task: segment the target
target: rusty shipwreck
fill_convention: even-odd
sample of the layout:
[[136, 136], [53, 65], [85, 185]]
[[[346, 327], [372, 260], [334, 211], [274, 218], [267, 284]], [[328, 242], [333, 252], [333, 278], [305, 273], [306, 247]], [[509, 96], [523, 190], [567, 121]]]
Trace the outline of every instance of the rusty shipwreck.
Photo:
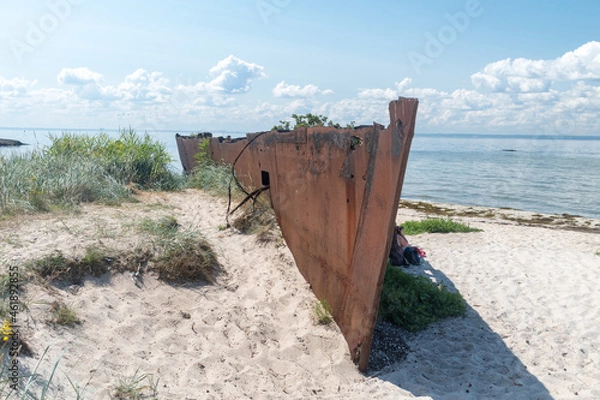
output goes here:
[[[400, 98], [389, 104], [390, 123], [387, 128], [377, 123], [352, 129], [339, 129], [323, 126], [297, 129], [286, 132], [274, 131], [250, 134], [244, 139], [232, 142], [210, 137], [209, 148], [211, 158], [218, 163], [233, 164], [237, 179], [247, 187], [262, 189], [269, 198], [284, 238], [301, 273], [310, 284], [316, 296], [330, 304], [333, 316], [348, 344], [351, 357], [362, 372], [367, 370], [373, 331], [375, 325], [396, 215], [415, 126], [418, 99]], [[193, 169], [200, 139], [177, 135], [176, 139], [181, 160], [186, 173]]]

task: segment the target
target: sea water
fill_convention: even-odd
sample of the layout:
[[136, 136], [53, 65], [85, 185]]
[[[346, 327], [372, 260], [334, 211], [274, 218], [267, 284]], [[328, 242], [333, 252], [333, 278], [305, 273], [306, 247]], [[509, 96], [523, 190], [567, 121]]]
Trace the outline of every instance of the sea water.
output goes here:
[[[412, 144], [401, 198], [455, 204], [512, 208], [550, 214], [567, 214], [600, 218], [600, 136], [556, 136], [465, 134], [426, 134], [416, 133]], [[65, 131], [86, 134], [96, 134], [100, 130], [38, 129], [0, 129], [0, 138], [16, 139], [31, 145], [18, 148], [0, 148], [0, 155], [39, 149], [51, 143], [50, 135], [58, 136]], [[177, 171], [182, 171], [175, 140], [175, 131], [147, 132], [156, 140], [164, 144], [173, 159], [172, 168]], [[240, 137], [245, 135], [241, 132], [213, 132], [217, 135]], [[104, 130], [111, 136], [118, 137], [118, 130]], [[178, 131], [183, 135], [189, 132]]]
[[402, 194], [402, 198], [456, 204], [512, 208], [550, 214], [569, 214], [600, 218], [600, 137], [504, 135], [436, 134], [417, 134], [413, 138]]

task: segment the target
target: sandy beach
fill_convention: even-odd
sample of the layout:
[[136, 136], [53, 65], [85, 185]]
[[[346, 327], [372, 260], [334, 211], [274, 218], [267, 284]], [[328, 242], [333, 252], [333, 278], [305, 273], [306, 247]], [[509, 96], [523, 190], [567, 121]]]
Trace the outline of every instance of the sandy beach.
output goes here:
[[[23, 335], [36, 355], [20, 360], [32, 370], [47, 346], [51, 346], [38, 369], [47, 377], [59, 358], [52, 399], [76, 399], [69, 380], [83, 388], [85, 399], [109, 399], [117, 380], [137, 373], [152, 374], [160, 399], [430, 399], [600, 399], [600, 221], [570, 216], [547, 216], [511, 210], [417, 203], [399, 209], [396, 222], [421, 219], [438, 211], [484, 231], [474, 233], [424, 234], [408, 238], [427, 252], [426, 263], [406, 269], [460, 291], [468, 304], [467, 317], [445, 320], [415, 334], [402, 333], [409, 350], [404, 358], [382, 370], [361, 374], [351, 362], [346, 343], [336, 325], [319, 325], [315, 320], [315, 297], [295, 266], [290, 251], [279, 243], [258, 244], [255, 237], [224, 228], [226, 201], [195, 190], [172, 193], [138, 193], [135, 202], [115, 206], [85, 205], [74, 211], [13, 217], [0, 221], [0, 262], [3, 269], [59, 252], [70, 257], [80, 257], [90, 245], [117, 253], [143, 244], [149, 240], [134, 227], [141, 219], [173, 216], [183, 229], [201, 232], [215, 249], [224, 271], [214, 285], [168, 285], [149, 273], [137, 287], [128, 274], [111, 273], [86, 279], [83, 284], [62, 288], [28, 285], [24, 295], [29, 310], [20, 314]], [[47, 322], [51, 302], [58, 299], [72, 307], [83, 322], [76, 327], [63, 327]]]

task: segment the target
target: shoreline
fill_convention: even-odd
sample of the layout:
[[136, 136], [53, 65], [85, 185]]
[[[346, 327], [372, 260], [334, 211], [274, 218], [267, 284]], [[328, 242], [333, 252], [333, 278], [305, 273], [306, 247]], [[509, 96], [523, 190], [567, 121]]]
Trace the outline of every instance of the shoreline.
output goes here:
[[595, 233], [600, 233], [600, 218], [596, 218], [567, 214], [552, 214], [508, 208], [500, 208], [485, 206], [474, 206], [408, 199], [401, 199], [399, 205], [399, 211], [404, 208], [417, 211], [423, 214], [438, 217], [455, 217], [478, 218], [486, 219], [491, 222], [500, 223], [512, 223], [525, 226], [536, 226], [557, 229], [571, 230]]

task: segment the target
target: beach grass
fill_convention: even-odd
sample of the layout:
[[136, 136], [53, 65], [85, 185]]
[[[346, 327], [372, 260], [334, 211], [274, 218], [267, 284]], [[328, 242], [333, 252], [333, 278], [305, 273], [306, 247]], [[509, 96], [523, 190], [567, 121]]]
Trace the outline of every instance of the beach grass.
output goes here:
[[0, 213], [8, 214], [26, 211], [49, 211], [53, 208], [62, 208], [88, 202], [99, 202], [107, 204], [116, 204], [130, 197], [131, 192], [126, 186], [120, 183], [113, 177], [95, 160], [75, 155], [50, 155], [46, 153], [33, 152], [28, 154], [14, 155], [9, 158], [0, 158]]
[[178, 232], [180, 226], [175, 217], [171, 216], [165, 216], [158, 219], [143, 218], [140, 223], [140, 229], [144, 232], [160, 237], [167, 237], [174, 234]]
[[407, 221], [403, 223], [404, 234], [409, 235], [416, 235], [424, 233], [458, 233], [477, 232], [481, 232], [481, 229], [473, 228], [466, 224], [455, 221], [449, 218], [428, 218], [420, 221]]
[[265, 199], [259, 198], [255, 201], [245, 206], [231, 224], [232, 227], [239, 230], [242, 234], [255, 234], [258, 242], [264, 244], [278, 241], [281, 237], [281, 233], [273, 210], [269, 203]]
[[227, 167], [217, 165], [213, 163], [202, 163], [192, 172], [188, 178], [187, 185], [188, 187], [202, 190], [217, 196], [228, 196], [230, 189], [234, 192], [238, 190], [234, 185], [230, 185], [232, 180], [231, 169]]
[[198, 232], [181, 230], [180, 225], [174, 217], [166, 215], [154, 220], [149, 218], [144, 218], [140, 223], [140, 230], [152, 235], [155, 253], [152, 259], [153, 263], [152, 270], [157, 273], [159, 279], [172, 283], [181, 283], [199, 281], [214, 282], [221, 269], [216, 253], [208, 241]]
[[74, 258], [66, 257], [60, 252], [55, 252], [52, 254], [44, 256], [36, 260], [31, 260], [25, 263], [25, 270], [28, 271], [26, 275], [29, 279], [34, 280], [38, 279], [38, 282], [46, 282], [61, 283], [66, 285], [79, 284], [82, 282], [86, 275], [100, 276], [107, 271], [106, 264], [107, 254], [103, 251], [95, 247], [88, 247], [82, 258]]
[[82, 323], [76, 312], [73, 308], [63, 303], [58, 301], [51, 302], [51, 308], [52, 322], [62, 326], [72, 326]]
[[218, 273], [221, 272], [221, 266], [218, 261], [216, 253], [208, 242], [198, 232], [186, 232], [171, 236], [168, 240], [163, 241], [161, 251], [154, 260], [154, 265], [152, 269], [158, 274], [158, 278], [167, 282], [174, 283], [184, 283], [200, 281], [212, 283], [214, 282]]
[[45, 151], [49, 156], [79, 156], [95, 160], [116, 180], [126, 185], [133, 184], [142, 189], [175, 190], [180, 188], [182, 182], [170, 168], [171, 158], [164, 145], [154, 140], [149, 134], [139, 135], [132, 128], [122, 129], [118, 138], [110, 138], [106, 133], [101, 133], [91, 136], [65, 133], [57, 137], [51, 137], [52, 143]]
[[130, 198], [132, 188], [159, 190], [176, 190], [185, 186], [185, 178], [170, 169], [170, 156], [163, 145], [155, 141], [148, 135], [140, 136], [131, 129], [122, 131], [118, 138], [111, 138], [103, 133], [94, 136], [78, 135], [67, 133], [51, 138], [51, 145], [39, 151], [0, 158], [0, 213], [7, 214], [28, 211], [48, 211], [54, 208], [68, 207], [87, 202], [99, 202], [107, 204], [117, 204]]
[[112, 397], [113, 400], [130, 400], [153, 399], [157, 399], [157, 389], [159, 381], [158, 379], [154, 379], [153, 375], [145, 373], [140, 373], [138, 368], [132, 376], [124, 377], [120, 378], [114, 386]]
[[195, 156], [197, 166], [188, 177], [187, 186], [205, 191], [217, 196], [226, 196], [230, 194], [230, 190], [239, 190], [232, 183], [232, 174], [231, 167], [216, 164], [211, 158], [209, 152], [209, 139], [204, 139], [199, 144], [199, 149]]

